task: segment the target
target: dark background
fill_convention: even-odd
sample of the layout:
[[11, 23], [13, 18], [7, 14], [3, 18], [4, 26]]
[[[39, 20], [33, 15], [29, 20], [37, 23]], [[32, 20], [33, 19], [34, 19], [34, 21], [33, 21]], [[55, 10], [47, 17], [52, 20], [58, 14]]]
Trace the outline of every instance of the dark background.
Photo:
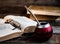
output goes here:
[[56, 6], [60, 6], [60, 0], [0, 0], [0, 6], [21, 6], [26, 4], [27, 5], [31, 4], [38, 5], [45, 5]]
[[0, 0], [0, 18], [2, 18], [7, 15], [16, 15], [29, 16], [27, 15], [26, 14], [26, 8], [25, 10], [24, 5], [31, 6], [29, 5], [34, 5], [47, 6], [55, 6], [60, 7], [60, 0]]

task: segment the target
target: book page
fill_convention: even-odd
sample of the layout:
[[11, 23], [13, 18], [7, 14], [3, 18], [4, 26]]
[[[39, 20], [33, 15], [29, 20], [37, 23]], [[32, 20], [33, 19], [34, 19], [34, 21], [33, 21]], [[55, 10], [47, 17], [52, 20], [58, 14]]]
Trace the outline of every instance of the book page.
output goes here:
[[[22, 16], [18, 16], [8, 15], [9, 16], [5, 16], [4, 19], [5, 20], [9, 19], [13, 19], [15, 21], [19, 22], [22, 30], [23, 32], [27, 27], [36, 27], [37, 26], [37, 22], [30, 19], [26, 17]], [[33, 31], [35, 29], [32, 28]], [[29, 29], [31, 30], [32, 29], [28, 28]]]
[[[14, 33], [21, 32], [17, 27], [15, 30], [11, 30], [14, 28], [12, 25], [3, 23], [0, 23], [0, 37], [3, 37]], [[0, 22], [3, 22], [1, 20], [0, 18]]]

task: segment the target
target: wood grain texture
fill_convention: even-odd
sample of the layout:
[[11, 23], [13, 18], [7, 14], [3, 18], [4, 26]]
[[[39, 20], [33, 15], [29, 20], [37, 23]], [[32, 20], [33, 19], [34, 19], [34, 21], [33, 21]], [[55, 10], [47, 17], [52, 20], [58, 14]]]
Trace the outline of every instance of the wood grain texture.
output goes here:
[[59, 44], [60, 42], [60, 34], [53, 34], [53, 35], [49, 40], [45, 42], [40, 42], [42, 41], [35, 39], [36, 38], [32, 37], [32, 35], [29, 36], [28, 34], [24, 34], [24, 36], [12, 39], [7, 41], [1, 42], [0, 43], [1, 44]]

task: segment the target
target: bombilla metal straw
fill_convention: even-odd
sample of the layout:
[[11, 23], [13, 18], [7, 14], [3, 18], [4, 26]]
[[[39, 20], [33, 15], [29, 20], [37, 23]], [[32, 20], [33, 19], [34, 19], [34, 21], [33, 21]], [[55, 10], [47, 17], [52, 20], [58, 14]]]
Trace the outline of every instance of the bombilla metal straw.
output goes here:
[[35, 15], [31, 12], [29, 8], [25, 5], [25, 7], [35, 19], [36, 20], [38, 25], [40, 25], [40, 24]]

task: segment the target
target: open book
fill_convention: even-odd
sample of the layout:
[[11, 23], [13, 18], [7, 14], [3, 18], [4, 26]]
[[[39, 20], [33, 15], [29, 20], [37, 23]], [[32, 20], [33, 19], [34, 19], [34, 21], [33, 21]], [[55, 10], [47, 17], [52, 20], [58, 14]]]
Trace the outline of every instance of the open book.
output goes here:
[[[10, 39], [21, 36], [23, 33], [30, 33], [30, 32], [34, 32], [34, 30], [35, 30], [37, 23], [34, 21], [26, 17], [23, 16], [13, 16], [13, 15], [8, 15], [8, 16], [6, 16], [3, 19], [0, 19], [0, 41], [5, 41], [5, 40], [8, 40]], [[9, 23], [5, 23], [6, 20], [8, 20], [8, 19], [12, 19], [17, 22], [20, 23], [20, 27], [22, 29], [16, 28], [10, 24]], [[14, 28], [15, 28], [15, 29]], [[14, 29], [14, 30], [13, 29]]]

